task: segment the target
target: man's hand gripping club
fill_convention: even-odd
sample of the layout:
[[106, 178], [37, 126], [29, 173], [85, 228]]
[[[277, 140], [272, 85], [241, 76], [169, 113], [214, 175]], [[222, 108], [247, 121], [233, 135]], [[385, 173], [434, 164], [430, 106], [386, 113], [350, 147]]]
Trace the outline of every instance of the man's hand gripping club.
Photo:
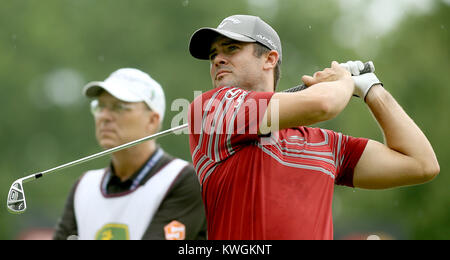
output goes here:
[[[347, 61], [349, 62], [338, 64], [343, 68], [350, 72], [355, 85], [353, 96], [362, 97], [364, 101], [369, 91], [373, 86], [378, 84], [382, 84], [373, 72], [375, 70], [372, 63], [372, 68], [370, 73], [361, 73], [364, 69], [365, 66], [363, 62], [359, 61]], [[334, 81], [338, 79], [335, 74], [330, 68], [326, 68], [325, 70], [314, 73], [313, 77], [306, 75], [302, 77], [302, 80], [308, 87], [315, 84], [326, 81]]]

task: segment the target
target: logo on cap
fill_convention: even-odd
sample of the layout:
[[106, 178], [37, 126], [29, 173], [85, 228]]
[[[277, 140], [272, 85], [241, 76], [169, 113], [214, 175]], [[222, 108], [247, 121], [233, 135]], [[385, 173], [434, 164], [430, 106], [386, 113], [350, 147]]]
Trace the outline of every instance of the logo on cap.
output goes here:
[[227, 22], [232, 22], [233, 24], [237, 24], [241, 23], [241, 21], [237, 19], [232, 17], [227, 17], [229, 18], [224, 19], [218, 27], [218, 29], [222, 28]]
[[260, 34], [256, 35], [256, 37], [268, 43], [275, 49], [277, 49], [277, 47], [274, 42], [270, 39]]

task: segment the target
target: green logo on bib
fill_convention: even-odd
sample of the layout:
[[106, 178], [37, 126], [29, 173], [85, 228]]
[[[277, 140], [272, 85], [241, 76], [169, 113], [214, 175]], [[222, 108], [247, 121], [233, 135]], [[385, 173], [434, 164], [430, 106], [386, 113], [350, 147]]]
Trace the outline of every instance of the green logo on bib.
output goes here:
[[95, 240], [129, 240], [129, 235], [128, 226], [124, 224], [106, 224], [97, 232]]

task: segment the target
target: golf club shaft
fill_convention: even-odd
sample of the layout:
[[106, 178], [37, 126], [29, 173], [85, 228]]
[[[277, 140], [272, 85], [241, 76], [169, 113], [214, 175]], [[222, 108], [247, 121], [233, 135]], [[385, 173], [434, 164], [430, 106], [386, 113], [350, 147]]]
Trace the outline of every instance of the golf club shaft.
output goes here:
[[143, 142], [165, 136], [177, 131], [182, 130], [188, 127], [188, 123], [180, 126], [176, 127], [148, 136], [124, 144], [119, 146], [114, 147], [110, 149], [79, 159], [47, 170], [27, 176], [27, 177], [22, 178], [22, 182], [25, 183], [30, 181], [41, 177], [50, 173], [74, 166], [103, 156], [108, 155], [121, 150], [134, 146]]

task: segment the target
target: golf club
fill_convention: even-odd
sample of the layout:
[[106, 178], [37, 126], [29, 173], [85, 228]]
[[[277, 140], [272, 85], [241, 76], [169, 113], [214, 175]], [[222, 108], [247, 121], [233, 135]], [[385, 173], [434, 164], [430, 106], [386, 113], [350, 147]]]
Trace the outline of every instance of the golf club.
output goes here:
[[12, 184], [8, 194], [7, 203], [7, 207], [10, 212], [15, 214], [19, 214], [24, 212], [27, 208], [25, 195], [23, 187], [23, 184], [40, 178], [50, 173], [56, 172], [97, 158], [134, 146], [143, 142], [147, 141], [168, 135], [175, 132], [182, 130], [188, 127], [188, 123], [180, 126], [176, 127], [133, 141], [86, 157], [61, 165], [48, 170], [32, 174], [28, 176], [21, 178], [17, 180]]
[[[8, 193], [7, 202], [7, 207], [10, 213], [20, 214], [26, 211], [27, 207], [23, 184], [40, 178], [45, 175], [65, 169], [94, 159], [99, 158], [130, 147], [134, 146], [143, 142], [147, 141], [168, 135], [184, 129], [188, 127], [188, 124], [184, 124], [179, 126], [133, 141], [86, 157], [37, 173], [21, 178], [13, 182]], [[375, 68], [372, 62], [368, 62], [364, 63], [364, 68], [360, 72], [360, 74], [374, 72]], [[303, 84], [286, 90], [283, 92], [296, 92], [308, 88]]]

